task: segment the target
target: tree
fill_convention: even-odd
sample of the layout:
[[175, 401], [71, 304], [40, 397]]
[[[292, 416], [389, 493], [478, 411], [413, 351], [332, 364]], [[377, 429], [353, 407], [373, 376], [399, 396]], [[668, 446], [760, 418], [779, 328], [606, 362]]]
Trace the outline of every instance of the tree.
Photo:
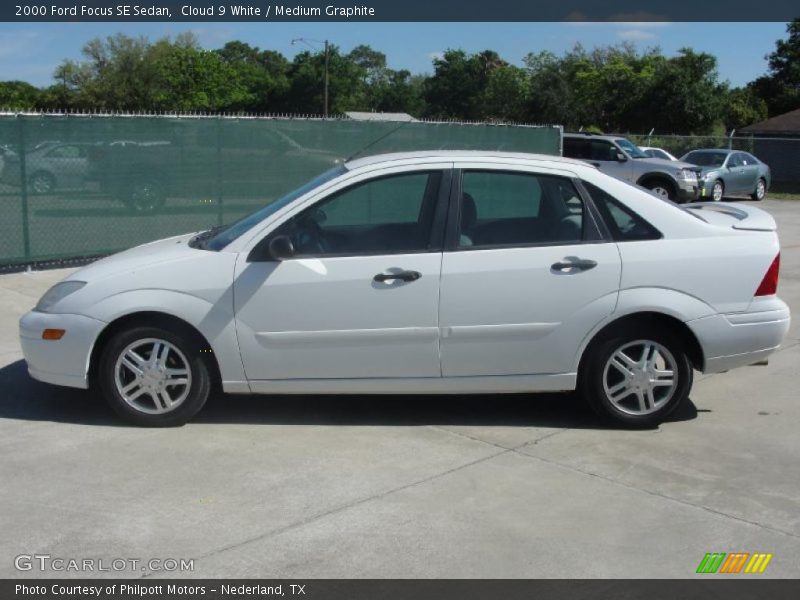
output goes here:
[[[287, 101], [291, 111], [297, 113], [322, 114], [324, 101], [325, 57], [324, 52], [316, 52], [302, 51], [295, 56], [288, 73], [290, 82]], [[329, 114], [335, 114], [353, 110], [365, 110], [365, 89], [363, 83], [364, 74], [362, 68], [347, 56], [341, 54], [337, 46], [331, 44], [328, 49], [329, 101]]]
[[768, 110], [767, 103], [755, 93], [753, 89], [749, 87], [739, 88], [728, 91], [724, 107], [723, 121], [727, 131], [740, 128], [766, 119], [768, 115]]
[[260, 112], [276, 112], [287, 110], [286, 98], [289, 88], [288, 71], [289, 63], [283, 55], [278, 52], [260, 49], [238, 41], [227, 42], [223, 48], [215, 51], [224, 63], [234, 69], [237, 78], [247, 92], [240, 101], [230, 105], [230, 109]]
[[428, 115], [439, 118], [455, 118], [467, 120], [494, 119], [516, 119], [525, 94], [524, 75], [518, 67], [511, 66], [494, 51], [488, 50], [470, 56], [462, 50], [446, 50], [442, 57], [433, 59], [434, 73], [424, 84], [424, 93]]
[[796, 19], [787, 25], [788, 40], [776, 40], [776, 49], [766, 57], [768, 61], [768, 74], [758, 78], [752, 82], [748, 86], [755, 94], [766, 102], [769, 116], [775, 116], [795, 109], [800, 108], [800, 19]]
[[20, 81], [6, 81], [0, 83], [0, 107], [9, 110], [28, 110], [40, 107], [41, 90], [28, 83]]

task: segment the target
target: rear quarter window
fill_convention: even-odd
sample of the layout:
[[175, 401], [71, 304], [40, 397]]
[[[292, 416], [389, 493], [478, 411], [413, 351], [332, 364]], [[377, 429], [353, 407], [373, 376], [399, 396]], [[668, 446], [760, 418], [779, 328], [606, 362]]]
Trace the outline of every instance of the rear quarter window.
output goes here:
[[585, 181], [581, 181], [584, 187], [591, 197], [607, 228], [615, 241], [639, 241], [660, 239], [663, 235], [653, 226], [618, 200], [600, 188]]

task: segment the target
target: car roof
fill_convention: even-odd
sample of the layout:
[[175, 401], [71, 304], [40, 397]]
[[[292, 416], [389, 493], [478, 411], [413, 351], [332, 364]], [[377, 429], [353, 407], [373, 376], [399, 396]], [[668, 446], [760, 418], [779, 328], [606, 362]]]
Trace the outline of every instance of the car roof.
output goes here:
[[613, 140], [622, 138], [627, 139], [627, 136], [623, 134], [599, 134], [578, 132], [576, 133], [564, 133], [564, 138], [581, 139], [588, 139], [586, 140], [594, 139]]
[[401, 162], [413, 162], [417, 161], [424, 162], [434, 159], [441, 159], [456, 162], [462, 162], [489, 159], [493, 160], [504, 159], [529, 162], [533, 164], [548, 163], [555, 163], [563, 165], [579, 166], [585, 168], [594, 168], [584, 161], [553, 155], [513, 152], [465, 150], [432, 150], [428, 151], [403, 152], [380, 154], [351, 159], [344, 164], [350, 170], [362, 167], [384, 163]]
[[691, 150], [686, 154], [693, 153], [723, 153], [728, 154], [733, 152], [737, 150], [725, 149], [718, 149], [708, 148], [706, 149], [699, 149]]

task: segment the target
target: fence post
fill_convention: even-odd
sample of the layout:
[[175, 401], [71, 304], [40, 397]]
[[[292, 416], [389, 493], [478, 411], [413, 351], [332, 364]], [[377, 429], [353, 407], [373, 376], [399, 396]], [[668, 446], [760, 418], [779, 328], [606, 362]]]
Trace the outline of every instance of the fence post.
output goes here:
[[222, 167], [221, 163], [222, 153], [222, 117], [218, 115], [217, 120], [217, 155], [216, 159], [217, 175], [217, 199], [218, 225], [222, 226], [224, 217], [222, 176]]
[[732, 129], [728, 137], [728, 149], [732, 151], [732, 142], [736, 129], [734, 129], [736, 128]]
[[26, 262], [31, 260], [31, 253], [29, 223], [28, 192], [27, 187], [26, 148], [25, 143], [24, 118], [17, 114], [18, 124], [18, 139], [19, 157], [20, 179], [21, 201], [24, 258]]

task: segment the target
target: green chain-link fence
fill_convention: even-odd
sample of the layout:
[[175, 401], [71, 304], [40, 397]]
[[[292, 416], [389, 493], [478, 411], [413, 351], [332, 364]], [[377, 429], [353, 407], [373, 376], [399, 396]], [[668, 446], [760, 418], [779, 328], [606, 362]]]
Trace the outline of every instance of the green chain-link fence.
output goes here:
[[478, 149], [560, 154], [561, 129], [550, 127], [452, 123], [364, 121], [330, 119], [164, 116], [104, 116], [0, 114], [0, 265], [105, 254], [159, 238], [234, 221], [348, 157], [394, 151], [437, 149]]

